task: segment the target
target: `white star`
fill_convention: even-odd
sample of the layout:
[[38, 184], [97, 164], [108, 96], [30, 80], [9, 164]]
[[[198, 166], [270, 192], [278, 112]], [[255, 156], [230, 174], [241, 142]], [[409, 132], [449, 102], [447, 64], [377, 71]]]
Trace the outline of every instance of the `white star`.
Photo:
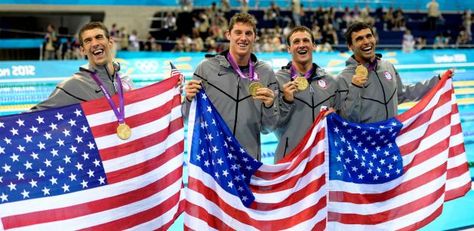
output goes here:
[[39, 155], [37, 153], [33, 152], [29, 155], [34, 159], [39, 159]]
[[69, 149], [70, 149], [72, 153], [77, 153], [77, 147], [76, 147], [72, 145], [71, 146]]
[[78, 170], [82, 170], [83, 168], [82, 169], [82, 164], [78, 162], [77, 163], [75, 166], [77, 169]]
[[88, 188], [88, 182], [84, 180], [81, 182], [82, 188]]
[[5, 148], [1, 146], [0, 147], [0, 154], [5, 154]]
[[336, 156], [336, 160], [339, 162], [341, 162], [342, 159], [341, 156], [337, 155], [339, 156]]
[[33, 126], [29, 129], [34, 133], [38, 133], [38, 128], [34, 126]]
[[41, 142], [40, 141], [38, 145], [37, 145], [41, 151], [42, 150], [45, 149], [45, 144]]
[[91, 142], [89, 142], [88, 145], [89, 149], [95, 149], [95, 145]]
[[96, 167], [100, 166], [100, 161], [96, 159], [95, 158], [94, 162], [93, 162]]
[[216, 153], [220, 150], [215, 146], [213, 146], [212, 149], [213, 152]]
[[76, 175], [72, 173], [69, 175], [70, 180], [72, 181], [76, 181]]
[[0, 197], [0, 198], [2, 202], [7, 201], [8, 201], [8, 195], [7, 195], [3, 193], [2, 194]]
[[77, 135], [75, 139], [77, 143], [82, 143], [83, 142], [83, 138], [82, 137]]
[[94, 170], [93, 172], [90, 168], [89, 171], [87, 173], [91, 179], [91, 177], [94, 177]]
[[7, 144], [11, 144], [11, 139], [10, 139], [6, 137], [5, 136], [4, 140]]
[[57, 130], [57, 124], [53, 123], [52, 123], [48, 126], [52, 129], [50, 130]]
[[24, 138], [26, 142], [27, 143], [32, 142], [32, 137], [28, 135], [27, 134]]
[[221, 165], [224, 163], [222, 159], [223, 158], [218, 158], [217, 162], [220, 166]]
[[58, 184], [57, 183], [57, 178], [56, 178], [53, 176], [52, 176], [49, 181], [50, 181], [52, 185]]
[[209, 167], [210, 164], [208, 160], [207, 159], [204, 163], [205, 166], [208, 167]]
[[386, 178], [389, 178], [390, 176], [390, 175], [387, 171], [385, 174]]
[[3, 176], [0, 176], [0, 183], [3, 183]]
[[49, 195], [50, 195], [50, 189], [45, 187], [42, 189], [44, 196]]
[[56, 156], [60, 155], [58, 154], [58, 150], [57, 150], [53, 148], [51, 151], [50, 151], [53, 157]]
[[18, 155], [15, 153], [14, 152], [12, 156], [9, 157], [12, 159], [12, 162], [16, 162], [19, 161], [19, 155]]
[[39, 116], [35, 119], [38, 121], [39, 125], [40, 124], [44, 123], [44, 118]]
[[233, 185], [232, 181], [229, 181], [228, 183], [228, 187], [231, 188], [233, 187]]
[[62, 186], [62, 188], [64, 191], [65, 192], [69, 192], [70, 190], [69, 189], [69, 185], [65, 184]]
[[0, 128], [5, 128], [4, 123], [5, 122], [0, 122]]
[[64, 146], [64, 140], [60, 139], [58, 139], [57, 144], [60, 146]]
[[47, 167], [51, 167], [52, 165], [50, 160], [46, 159], [44, 162]]
[[5, 163], [5, 164], [2, 168], [4, 169], [4, 173], [9, 172], [11, 172], [11, 166], [10, 166]]
[[27, 163], [24, 163], [25, 168], [28, 169], [32, 169], [32, 163], [31, 163], [28, 161], [25, 162]]
[[87, 128], [84, 124], [81, 128], [82, 132], [84, 133], [88, 133], [88, 126]]
[[10, 184], [8, 186], [10, 190], [11, 191], [16, 190], [16, 184], [15, 184], [12, 182], [10, 182]]
[[378, 180], [379, 176], [377, 175], [376, 174], [373, 178], [374, 180]]
[[364, 177], [364, 175], [363, 174], [359, 174], [358, 177], [358, 179], [362, 180]]
[[23, 192], [20, 193], [23, 195], [23, 199], [28, 198], [29, 198], [29, 191], [26, 191], [24, 188]]
[[40, 169], [37, 171], [38, 177], [45, 177], [45, 171], [41, 169]]
[[103, 178], [102, 175], [99, 179], [99, 183], [101, 184], [105, 184], [105, 178]]
[[82, 112], [78, 109], [77, 108], [74, 112], [76, 114], [76, 118], [77, 117], [82, 115]]
[[71, 119], [67, 122], [69, 123], [71, 127], [76, 126], [76, 121], [72, 119]]
[[55, 170], [57, 170], [59, 174], [63, 174], [64, 172], [64, 167], [60, 166], [57, 166], [59, 167]]
[[61, 132], [65, 135], [64, 136], [68, 137], [66, 136], [70, 136], [70, 131], [66, 129], [65, 128], [63, 132]]
[[84, 160], [90, 159], [89, 158], [89, 154], [85, 152], [83, 152], [82, 156]]
[[24, 124], [24, 120], [21, 120], [20, 118], [15, 122], [17, 123], [19, 127], [24, 126], [26, 126]]
[[18, 135], [19, 134], [17, 129], [13, 128], [9, 131], [13, 134], [11, 135]]
[[208, 113], [212, 112], [212, 109], [209, 105], [207, 108], [207, 112], [210, 112]]
[[222, 175], [224, 175], [226, 178], [228, 174], [229, 174], [227, 170], [223, 170]]
[[29, 183], [30, 184], [32, 188], [37, 187], [37, 181], [36, 181], [32, 179], [31, 180]]
[[63, 114], [61, 114], [59, 112], [54, 116], [58, 119], [56, 120], [63, 120]]
[[71, 158], [70, 157], [66, 155], [63, 159], [65, 162], [66, 163], [71, 163]]
[[45, 132], [44, 136], [46, 139], [47, 140], [52, 139], [52, 135], [50, 133], [46, 132]]

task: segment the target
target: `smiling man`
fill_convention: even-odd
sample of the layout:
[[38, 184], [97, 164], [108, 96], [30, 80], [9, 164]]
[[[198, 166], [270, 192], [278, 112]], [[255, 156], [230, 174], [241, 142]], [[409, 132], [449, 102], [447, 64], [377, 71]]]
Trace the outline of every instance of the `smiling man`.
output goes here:
[[274, 104], [275, 94], [279, 90], [273, 71], [269, 65], [260, 60], [252, 53], [256, 37], [256, 20], [252, 15], [245, 13], [238, 13], [231, 18], [226, 36], [229, 41], [229, 50], [223, 52], [200, 63], [194, 72], [193, 79], [187, 82], [185, 88], [186, 97], [183, 115], [187, 116], [190, 103], [200, 89], [204, 88], [208, 96], [224, 120], [239, 142], [247, 151], [251, 155], [257, 159], [261, 160], [261, 152], [260, 133], [270, 133], [276, 124], [278, 115], [278, 104]]
[[346, 67], [338, 76], [338, 101], [340, 101], [340, 107], [336, 110], [341, 116], [353, 122], [364, 123], [379, 122], [390, 118], [397, 115], [397, 108], [399, 103], [418, 100], [434, 86], [439, 80], [439, 76], [435, 76], [428, 80], [410, 85], [404, 85], [394, 65], [387, 61], [381, 59], [381, 55], [376, 55], [375, 51], [377, 41], [371, 26], [361, 22], [356, 22], [349, 26], [345, 34], [345, 38], [349, 49], [354, 53], [346, 62]]
[[293, 58], [289, 63], [276, 73], [276, 77], [282, 90], [280, 110], [280, 119], [275, 133], [279, 141], [275, 155], [275, 161], [279, 160], [296, 147], [313, 123], [320, 111], [321, 107], [334, 108], [336, 103], [335, 98], [337, 87], [335, 80], [319, 66], [313, 62], [313, 51], [315, 47], [314, 38], [309, 28], [302, 26], [296, 26], [289, 34], [287, 38], [287, 49]]
[[[33, 107], [32, 110], [40, 110], [59, 107], [69, 105], [103, 97], [104, 93], [102, 89], [96, 81], [92, 77], [93, 72], [101, 83], [104, 89], [112, 95], [116, 94], [121, 87], [124, 91], [131, 90], [132, 82], [126, 75], [117, 74], [120, 68], [119, 64], [113, 62], [114, 55], [112, 50], [114, 41], [109, 36], [108, 29], [100, 22], [90, 22], [82, 27], [79, 33], [80, 49], [83, 55], [87, 56], [88, 63], [80, 68], [73, 76], [59, 83], [49, 97], [49, 98]], [[120, 78], [120, 84], [116, 81]]]

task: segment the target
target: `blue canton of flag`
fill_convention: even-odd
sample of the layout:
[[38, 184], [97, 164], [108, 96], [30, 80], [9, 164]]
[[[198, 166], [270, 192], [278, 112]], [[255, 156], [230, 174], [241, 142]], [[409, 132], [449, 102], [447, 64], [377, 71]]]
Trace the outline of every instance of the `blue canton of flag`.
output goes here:
[[393, 118], [389, 120], [377, 123], [365, 124], [357, 124], [346, 121], [333, 113], [328, 118], [328, 127], [330, 162], [330, 180], [340, 180], [348, 182], [374, 184], [388, 182], [402, 175], [403, 173], [403, 161], [398, 147], [395, 142], [395, 140], [402, 127], [401, 123]]
[[228, 127], [209, 100], [203, 89], [195, 96], [196, 104], [196, 118], [193, 133], [192, 147], [190, 155], [190, 162], [195, 165], [199, 166], [204, 171], [213, 177], [215, 180], [223, 189], [232, 194], [239, 197], [243, 204], [248, 207], [255, 199], [249, 187], [250, 178], [254, 173], [262, 164], [249, 155], [241, 146], [233, 135]]
[[100, 157], [89, 127], [80, 105], [74, 105], [63, 108], [10, 116], [0, 117], [0, 203], [5, 203], [28, 199], [58, 195], [95, 187], [106, 184], [106, 178]]

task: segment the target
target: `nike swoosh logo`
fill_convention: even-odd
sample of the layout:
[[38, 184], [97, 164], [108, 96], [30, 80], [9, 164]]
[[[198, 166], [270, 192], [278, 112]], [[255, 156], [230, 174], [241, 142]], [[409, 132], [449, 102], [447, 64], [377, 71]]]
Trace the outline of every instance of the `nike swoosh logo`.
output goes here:
[[98, 93], [102, 91], [100, 88], [99, 90], [95, 90], [95, 93]]
[[222, 73], [220, 72], [219, 71], [218, 76], [221, 76], [225, 74], [226, 73]]

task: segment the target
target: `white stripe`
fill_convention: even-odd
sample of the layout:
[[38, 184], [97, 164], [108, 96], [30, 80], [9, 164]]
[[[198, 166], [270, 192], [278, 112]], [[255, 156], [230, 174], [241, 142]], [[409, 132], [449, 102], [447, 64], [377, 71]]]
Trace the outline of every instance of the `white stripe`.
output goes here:
[[[157, 108], [171, 101], [176, 93], [176, 89], [171, 89], [163, 93], [144, 100], [129, 104], [125, 105], [124, 109], [126, 118], [141, 114]], [[86, 116], [90, 126], [91, 127], [118, 120], [112, 110], [107, 110], [107, 111], [91, 114]], [[182, 105], [176, 105], [180, 107]]]
[[11, 216], [11, 215], [28, 213], [33, 212], [66, 207], [89, 202], [92, 200], [98, 200], [119, 195], [138, 189], [145, 187], [147, 185], [156, 181], [158, 176], [164, 176], [182, 166], [183, 160], [183, 155], [178, 155], [166, 163], [165, 163], [159, 168], [147, 173], [134, 178], [113, 184], [67, 194], [43, 198], [39, 198], [28, 200], [9, 203], [1, 205], [0, 213], [1, 217]]
[[[412, 129], [412, 130], [399, 135], [396, 139], [396, 144], [400, 147], [424, 136], [427, 130], [429, 125], [438, 123], [437, 120], [441, 118], [450, 114], [451, 112], [451, 104], [452, 103], [448, 102], [447, 103], [442, 105], [438, 108], [434, 110], [430, 120], [416, 128], [417, 129]], [[409, 125], [404, 124], [404, 128], [405, 127]], [[418, 114], [417, 116], [416, 120], [417, 118], [418, 120]], [[450, 128], [450, 126], [445, 126]]]
[[415, 202], [423, 197], [431, 194], [445, 185], [446, 178], [446, 174], [444, 174], [439, 177], [429, 182], [426, 182], [419, 187], [403, 193], [399, 192], [398, 194], [393, 197], [389, 198], [384, 201], [377, 202], [369, 204], [356, 204], [349, 202], [337, 202], [329, 201], [328, 207], [330, 212], [343, 213], [353, 214], [368, 215], [376, 215], [379, 213], [398, 208], [403, 205], [411, 202]]
[[161, 155], [165, 153], [167, 149], [180, 142], [184, 142], [184, 127], [172, 133], [162, 142], [157, 144], [138, 151], [133, 153], [128, 154], [124, 156], [108, 160], [103, 162], [105, 172], [112, 172], [142, 163]]
[[[69, 230], [76, 230], [91, 227], [124, 218], [147, 210], [157, 206], [167, 200], [171, 196], [180, 190], [181, 186], [181, 181], [177, 181], [164, 189], [156, 193], [149, 197], [136, 202], [125, 205], [124, 206], [100, 212], [79, 217], [71, 219], [63, 220], [24, 227], [24, 229], [37, 230], [46, 230], [44, 231], [55, 230], [59, 225]], [[24, 230], [20, 228], [11, 230]]]
[[448, 169], [452, 169], [458, 167], [458, 166], [467, 164], [467, 159], [465, 153], [464, 153], [457, 155], [448, 159]]
[[[306, 170], [308, 162], [313, 161], [317, 158], [324, 158], [323, 155], [318, 155], [318, 153], [322, 153], [325, 150], [324, 145], [324, 140], [320, 140], [318, 144], [311, 150], [311, 154], [306, 158], [300, 161], [298, 166], [297, 166], [292, 170], [289, 172], [274, 179], [266, 180], [253, 175], [251, 179], [251, 184], [257, 186], [268, 186], [283, 183], [287, 180], [293, 177], [303, 173]], [[292, 164], [296, 164], [295, 161], [292, 161]], [[269, 167], [272, 165], [266, 165]], [[324, 170], [320, 170], [321, 173]], [[321, 166], [323, 165], [322, 163]]]
[[449, 179], [446, 183], [446, 191], [452, 190], [463, 186], [470, 182], [471, 182], [470, 174], [469, 171], [466, 171], [465, 173], [459, 176], [452, 178]]
[[190, 106], [189, 110], [188, 121], [188, 125], [187, 141], [188, 145], [186, 163], [188, 167], [190, 164], [190, 155], [192, 148], [192, 140], [194, 128], [195, 127], [196, 113], [197, 102], [196, 99], [193, 99]]
[[172, 109], [171, 113], [161, 118], [139, 126], [132, 129], [130, 138], [126, 140], [123, 140], [118, 137], [116, 133], [112, 133], [112, 134], [96, 138], [95, 141], [99, 150], [124, 144], [131, 143], [138, 139], [154, 134], [158, 131], [160, 131], [167, 128], [171, 121], [181, 117], [182, 115], [180, 106], [179, 106]]
[[350, 193], [368, 194], [373, 193], [382, 193], [386, 191], [390, 190], [396, 187], [402, 183], [418, 177], [440, 165], [444, 164], [447, 160], [448, 150], [444, 150], [444, 151], [438, 154], [433, 154], [433, 157], [416, 166], [411, 167], [403, 176], [382, 184], [368, 184], [350, 183], [337, 180], [333, 180], [329, 181], [329, 190], [338, 189]]
[[317, 223], [323, 220], [326, 220], [327, 216], [327, 207], [323, 207], [325, 208], [320, 209], [315, 216], [305, 221], [300, 223], [297, 225], [287, 229], [281, 229], [284, 230], [290, 231], [299, 230], [313, 230]]
[[[327, 191], [324, 186], [317, 191], [314, 192], [303, 199], [295, 203], [288, 206], [279, 208], [268, 212], [264, 212], [247, 208], [242, 203], [239, 198], [229, 193], [223, 189], [206, 173], [202, 171], [199, 167], [190, 164], [189, 169], [189, 174], [192, 176], [201, 176], [199, 180], [208, 187], [213, 189], [220, 198], [228, 204], [237, 210], [244, 211], [253, 219], [258, 220], [264, 220], [268, 221], [287, 218], [317, 203], [321, 198], [325, 196]], [[271, 196], [267, 194], [254, 194], [256, 201], [266, 201], [276, 203], [282, 201], [282, 197], [286, 197], [284, 199], [288, 200], [287, 196], [276, 193]], [[188, 201], [195, 203], [204, 203], [201, 201], [197, 202], [192, 199], [188, 198]], [[187, 191], [193, 191], [192, 189]], [[269, 200], [268, 197], [272, 197]], [[210, 200], [208, 203], [212, 203]], [[202, 205], [200, 206], [204, 207], [206, 206]]]
[[184, 213], [184, 224], [192, 230], [201, 230], [214, 231], [218, 231], [212, 227], [208, 225], [208, 223], [202, 220], [190, 215], [185, 212]]

